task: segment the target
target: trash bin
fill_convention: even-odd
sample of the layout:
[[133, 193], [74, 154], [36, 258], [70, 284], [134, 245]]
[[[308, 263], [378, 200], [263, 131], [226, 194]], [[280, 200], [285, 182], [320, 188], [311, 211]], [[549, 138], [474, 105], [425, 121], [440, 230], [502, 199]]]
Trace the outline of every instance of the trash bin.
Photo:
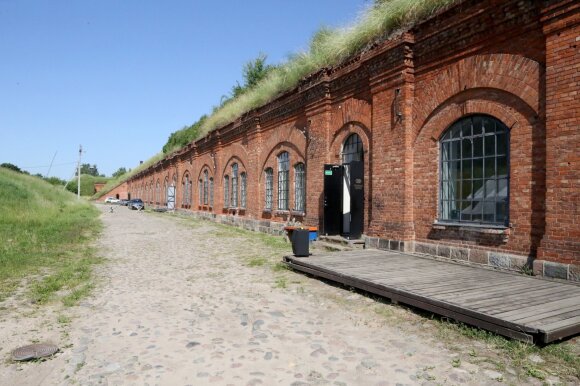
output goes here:
[[292, 233], [292, 248], [294, 256], [299, 257], [305, 257], [309, 256], [309, 237], [310, 231], [307, 229], [295, 229]]

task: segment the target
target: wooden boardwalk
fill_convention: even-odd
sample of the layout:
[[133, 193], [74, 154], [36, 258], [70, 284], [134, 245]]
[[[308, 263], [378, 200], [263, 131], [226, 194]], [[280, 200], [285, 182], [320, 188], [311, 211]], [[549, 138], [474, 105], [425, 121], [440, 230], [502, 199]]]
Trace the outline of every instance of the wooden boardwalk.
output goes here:
[[373, 250], [360, 250], [325, 254], [301, 258], [291, 256], [285, 257], [286, 263], [294, 269], [385, 297], [506, 336], [528, 342], [547, 343], [580, 333], [580, 286], [561, 282], [550, 281], [522, 275], [439, 261], [401, 253]]

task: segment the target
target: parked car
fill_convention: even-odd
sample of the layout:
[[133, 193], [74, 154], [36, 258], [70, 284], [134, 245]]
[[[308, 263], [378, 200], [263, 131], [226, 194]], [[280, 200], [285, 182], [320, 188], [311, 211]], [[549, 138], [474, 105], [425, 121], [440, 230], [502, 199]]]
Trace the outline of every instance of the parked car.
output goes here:
[[122, 200], [119, 200], [118, 204], [120, 205], [127, 206], [129, 202], [129, 200], [124, 199], [120, 199]]
[[105, 203], [118, 204], [120, 200], [113, 197], [108, 197], [105, 199]]
[[139, 199], [133, 199], [129, 201], [128, 205], [127, 205], [129, 209], [136, 210], [142, 210], [145, 208], [142, 200], [138, 198]]

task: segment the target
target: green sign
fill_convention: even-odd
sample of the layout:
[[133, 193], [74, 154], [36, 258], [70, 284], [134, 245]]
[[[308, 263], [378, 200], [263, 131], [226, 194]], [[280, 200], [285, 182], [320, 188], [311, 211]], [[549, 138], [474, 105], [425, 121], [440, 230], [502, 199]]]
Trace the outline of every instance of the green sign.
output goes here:
[[331, 170], [326, 170], [324, 171], [325, 175], [329, 175], [329, 176], [333, 175], [333, 171]]

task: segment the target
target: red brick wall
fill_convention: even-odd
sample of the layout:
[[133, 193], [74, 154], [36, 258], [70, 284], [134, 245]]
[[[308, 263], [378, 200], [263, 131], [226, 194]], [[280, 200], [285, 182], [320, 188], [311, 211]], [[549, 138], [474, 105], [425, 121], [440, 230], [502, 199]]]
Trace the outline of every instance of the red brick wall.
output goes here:
[[546, 180], [547, 186], [545, 207], [546, 211], [546, 230], [539, 256], [544, 259], [568, 263], [580, 261], [580, 89], [580, 4], [576, 2], [554, 2], [543, 11], [544, 31], [546, 38], [546, 95], [545, 99], [546, 121]]
[[[351, 133], [358, 133], [364, 145], [365, 189], [364, 235], [385, 239], [438, 244], [445, 246], [466, 246], [477, 251], [497, 251], [580, 265], [579, 152], [580, 145], [579, 116], [580, 51], [579, 4], [573, 0], [547, 1], [473, 1], [464, 2], [379, 45], [339, 67], [314, 74], [292, 91], [213, 132], [134, 177], [128, 184], [133, 197], [143, 184], [160, 181], [162, 198], [151, 203], [165, 205], [163, 179], [177, 175], [177, 208], [283, 222], [294, 218], [308, 225], [322, 225], [323, 163], [340, 163], [342, 144]], [[478, 232], [434, 226], [438, 217], [439, 171], [439, 137], [454, 121], [471, 114], [488, 114], [502, 121], [510, 129], [510, 179], [509, 228], [499, 232]], [[223, 175], [230, 174], [233, 161], [248, 175], [248, 201], [246, 210], [225, 209], [223, 202]], [[282, 150], [290, 154], [290, 211], [276, 211], [277, 184], [277, 156]], [[305, 162], [307, 190], [306, 214], [294, 213], [294, 164]], [[205, 168], [214, 179], [214, 207], [199, 206], [198, 180]], [[274, 207], [272, 211], [264, 211], [265, 194], [264, 171], [268, 166], [274, 170]], [[191, 179], [193, 191], [191, 209], [183, 205], [183, 177], [187, 171]]]

